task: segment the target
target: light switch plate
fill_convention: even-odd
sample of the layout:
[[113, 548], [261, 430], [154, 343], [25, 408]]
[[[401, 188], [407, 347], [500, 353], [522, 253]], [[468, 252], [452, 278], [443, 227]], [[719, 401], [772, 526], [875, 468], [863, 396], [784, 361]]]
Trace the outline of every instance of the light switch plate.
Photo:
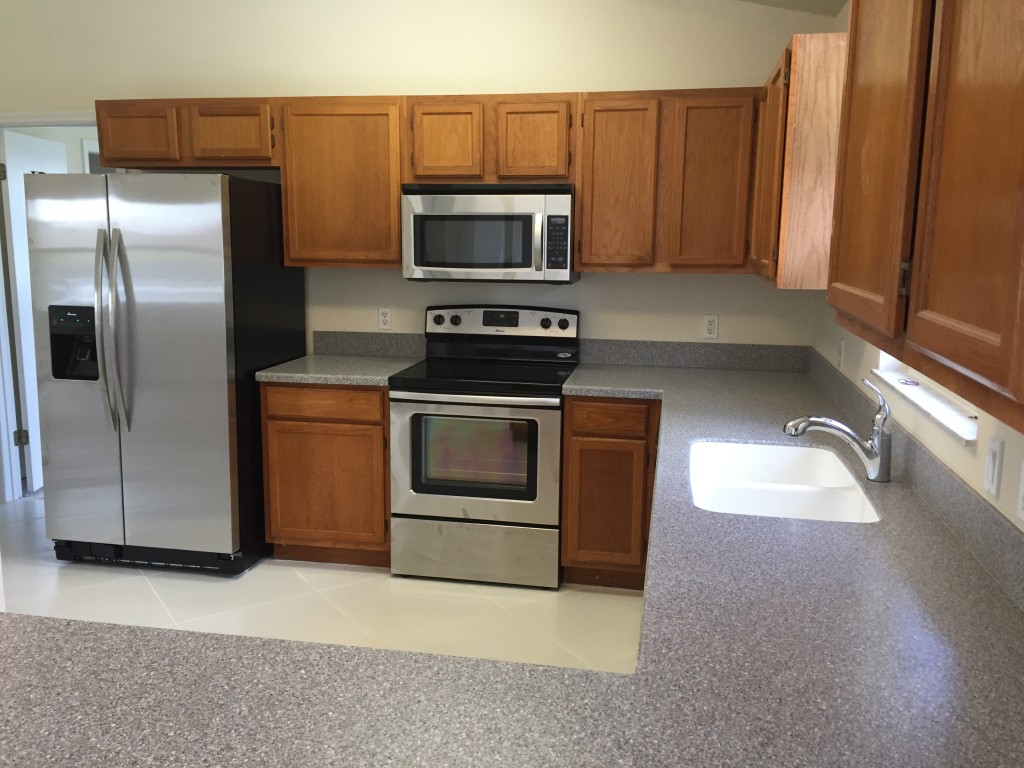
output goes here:
[[1003, 459], [1004, 441], [998, 438], [990, 438], [988, 446], [988, 450], [986, 458], [985, 477], [984, 485], [985, 491], [995, 498], [999, 498], [999, 490], [1002, 468]]

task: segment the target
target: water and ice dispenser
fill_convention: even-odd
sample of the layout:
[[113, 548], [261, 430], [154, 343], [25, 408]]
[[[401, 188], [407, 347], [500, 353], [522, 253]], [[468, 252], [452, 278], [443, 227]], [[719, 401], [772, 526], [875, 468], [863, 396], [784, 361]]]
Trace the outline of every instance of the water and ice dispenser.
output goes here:
[[96, 328], [94, 308], [90, 306], [49, 305], [48, 309], [50, 346], [52, 367], [52, 374], [55, 379], [88, 380], [94, 381], [98, 379], [98, 370], [96, 346]]

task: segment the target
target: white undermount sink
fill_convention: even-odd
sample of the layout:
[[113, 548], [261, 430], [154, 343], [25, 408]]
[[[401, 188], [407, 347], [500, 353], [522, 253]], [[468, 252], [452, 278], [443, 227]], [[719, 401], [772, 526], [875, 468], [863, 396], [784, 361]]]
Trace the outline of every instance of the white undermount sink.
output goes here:
[[879, 521], [878, 515], [849, 470], [832, 452], [821, 448], [737, 443], [704, 442], [692, 444], [690, 455], [690, 480], [694, 504], [703, 510], [726, 513], [826, 521], [867, 523]]

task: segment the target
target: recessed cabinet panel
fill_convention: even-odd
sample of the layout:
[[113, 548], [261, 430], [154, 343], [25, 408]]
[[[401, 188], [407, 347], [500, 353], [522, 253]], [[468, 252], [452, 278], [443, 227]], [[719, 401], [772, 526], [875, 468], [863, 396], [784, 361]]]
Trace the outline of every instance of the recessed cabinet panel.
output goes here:
[[285, 155], [282, 168], [287, 262], [294, 265], [400, 265], [399, 215], [400, 199], [397, 100], [363, 101], [356, 99], [294, 100], [284, 104]]
[[579, 261], [581, 267], [602, 266], [651, 265], [654, 257], [654, 231], [658, 154], [659, 105], [658, 99], [588, 100], [584, 100], [581, 208], [581, 251]]
[[101, 161], [104, 165], [113, 166], [136, 160], [177, 161], [181, 158], [176, 107], [166, 105], [97, 103], [98, 121], [98, 130], [101, 146]]
[[480, 102], [449, 104], [414, 104], [412, 108], [413, 134], [413, 168], [415, 176], [436, 176], [479, 177], [483, 175], [483, 108]]
[[909, 259], [923, 118], [923, 102], [932, 0], [857, 0], [851, 7], [848, 65], [840, 140], [828, 294], [829, 304], [892, 339], [903, 333], [907, 301], [899, 294], [900, 264]]
[[566, 176], [568, 172], [569, 104], [566, 100], [551, 102], [501, 103], [497, 104], [497, 176], [504, 177]]
[[776, 272], [782, 199], [783, 161], [786, 137], [786, 126], [788, 95], [787, 75], [790, 65], [790, 51], [786, 50], [765, 85], [764, 98], [761, 103], [758, 125], [758, 137], [755, 193], [751, 232], [751, 261], [759, 274], [774, 279]]
[[1021, 375], [1024, 293], [1021, 281], [1024, 256], [1024, 58], [1021, 54], [1024, 20], [1019, 0], [945, 0], [937, 4], [918, 212], [913, 260], [914, 288], [907, 340], [927, 353], [1023, 397]]
[[272, 152], [269, 103], [264, 104], [232, 105], [200, 104], [189, 108], [191, 135], [191, 152], [194, 157], [210, 159], [223, 158], [270, 160]]

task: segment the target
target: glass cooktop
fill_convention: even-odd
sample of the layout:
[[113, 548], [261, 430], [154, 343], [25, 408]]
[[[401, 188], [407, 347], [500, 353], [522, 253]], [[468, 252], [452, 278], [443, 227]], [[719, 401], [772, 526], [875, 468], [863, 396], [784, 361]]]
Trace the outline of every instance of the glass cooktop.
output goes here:
[[472, 361], [434, 358], [422, 361], [389, 377], [389, 388], [397, 390], [470, 394], [522, 395], [541, 396], [560, 396], [563, 383], [573, 371], [574, 366], [555, 363], [529, 363], [505, 361]]

